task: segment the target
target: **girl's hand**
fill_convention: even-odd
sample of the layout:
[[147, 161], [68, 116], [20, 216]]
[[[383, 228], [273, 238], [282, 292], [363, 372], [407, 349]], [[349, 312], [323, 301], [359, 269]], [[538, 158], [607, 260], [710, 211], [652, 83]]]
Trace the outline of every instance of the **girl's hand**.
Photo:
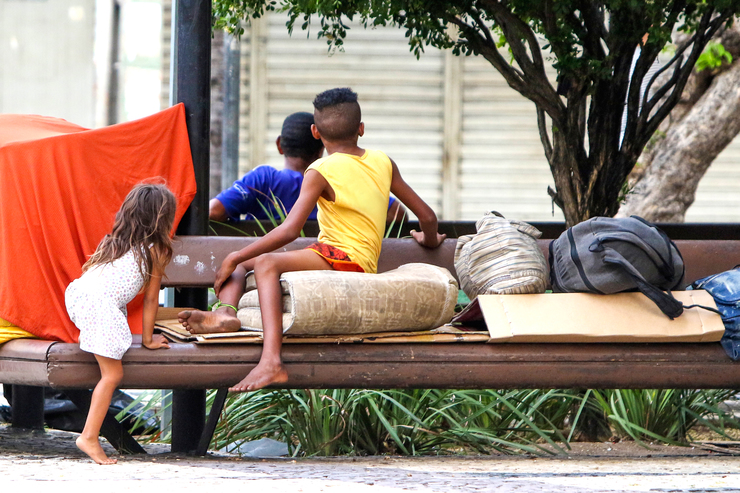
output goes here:
[[159, 349], [169, 349], [169, 345], [166, 338], [160, 334], [152, 334], [152, 340], [148, 343], [142, 341], [142, 345], [148, 349], [152, 350]]
[[236, 268], [239, 263], [234, 260], [233, 254], [229, 254], [224, 260], [216, 274], [214, 284], [214, 292], [218, 297], [222, 284], [227, 281]]
[[439, 246], [446, 238], [446, 234], [442, 234], [436, 233], [436, 236], [425, 235], [424, 231], [418, 232], [412, 229], [411, 234], [416, 241], [421, 245], [430, 248], [435, 248]]

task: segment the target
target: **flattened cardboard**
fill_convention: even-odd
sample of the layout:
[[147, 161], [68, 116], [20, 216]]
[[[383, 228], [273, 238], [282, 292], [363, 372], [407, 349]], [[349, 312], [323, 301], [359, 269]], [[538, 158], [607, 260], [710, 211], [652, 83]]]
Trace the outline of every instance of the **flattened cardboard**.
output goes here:
[[[557, 293], [510, 295], [481, 295], [477, 298], [484, 316], [491, 338], [488, 342], [560, 342], [565, 343], [592, 342], [715, 342], [720, 340], [724, 332], [724, 326], [719, 314], [700, 308], [686, 309], [680, 317], [672, 320], [662, 313], [656, 305], [640, 292], [605, 295], [578, 293]], [[713, 298], [705, 290], [672, 292], [674, 296], [685, 305], [697, 304], [716, 308]]]
[[[314, 336], [283, 336], [283, 343], [433, 343], [476, 342], [487, 342], [489, 338], [488, 332], [474, 331], [465, 331], [446, 325], [433, 329], [424, 331], [367, 333], [360, 334]], [[232, 343], [263, 344], [262, 331], [245, 329], [236, 332], [192, 335], [175, 319], [162, 318], [182, 310], [182, 308], [170, 309], [164, 309], [160, 308], [161, 316], [157, 319], [155, 327], [172, 342], [194, 342], [198, 344], [217, 344]]]

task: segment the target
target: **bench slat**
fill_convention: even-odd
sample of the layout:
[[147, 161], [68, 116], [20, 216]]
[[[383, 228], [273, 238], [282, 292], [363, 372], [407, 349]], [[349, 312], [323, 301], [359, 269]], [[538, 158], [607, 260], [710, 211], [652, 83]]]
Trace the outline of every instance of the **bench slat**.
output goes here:
[[[174, 245], [173, 259], [166, 269], [166, 277], [163, 281], [163, 285], [171, 287], [211, 287], [215, 278], [215, 274], [224, 258], [230, 253], [245, 247], [259, 238], [253, 237], [229, 237], [185, 236], [176, 238]], [[456, 240], [448, 239], [438, 249], [429, 249], [421, 246], [414, 239], [384, 239], [378, 266], [380, 272], [385, 272], [396, 268], [412, 259], [417, 262], [423, 262], [447, 268], [454, 275], [454, 266], [453, 262]], [[299, 238], [284, 247], [284, 252], [303, 249], [315, 242], [317, 238]]]
[[[217, 270], [223, 260], [229, 253], [240, 249], [258, 239], [253, 237], [224, 237], [188, 236], [178, 238], [174, 245], [175, 250], [173, 259], [166, 271], [168, 278], [163, 280], [164, 285], [174, 287], [211, 287]], [[685, 281], [689, 283], [697, 279], [732, 268], [740, 262], [740, 240], [677, 240], [676, 243], [683, 256], [686, 267]], [[448, 239], [437, 249], [430, 249], [420, 246], [412, 239], [392, 239], [384, 239], [378, 266], [380, 272], [386, 272], [410, 261], [427, 263], [446, 268], [454, 275], [454, 253], [457, 239]], [[302, 249], [314, 242], [316, 238], [300, 238], [285, 247], [285, 250]], [[539, 240], [538, 244], [547, 258], [549, 240]]]
[[24, 385], [48, 386], [47, 354], [49, 349], [57, 343], [48, 341], [29, 339], [20, 339], [10, 341], [0, 346], [0, 382]]
[[[718, 343], [694, 344], [512, 344], [453, 343], [449, 344], [284, 344], [283, 359], [291, 376], [286, 388], [740, 388], [740, 363], [731, 362]], [[201, 345], [173, 344], [171, 350], [149, 351], [136, 344], [125, 354], [124, 388], [218, 388], [232, 385], [241, 379], [259, 360], [261, 345]], [[94, 386], [99, 377], [98, 368], [92, 356], [79, 350], [76, 345], [57, 343], [50, 348], [47, 376], [36, 384], [62, 388], [82, 388]]]

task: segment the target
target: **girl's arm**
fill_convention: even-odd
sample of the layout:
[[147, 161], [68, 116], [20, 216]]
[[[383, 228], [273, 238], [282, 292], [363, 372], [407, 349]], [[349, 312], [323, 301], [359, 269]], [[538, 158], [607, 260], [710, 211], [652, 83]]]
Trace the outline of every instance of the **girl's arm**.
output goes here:
[[395, 162], [391, 159], [393, 173], [391, 184], [391, 192], [409, 209], [417, 216], [420, 224], [421, 232], [411, 231], [412, 235], [417, 242], [426, 247], [435, 248], [441, 244], [447, 236], [438, 232], [438, 226], [436, 214], [434, 212], [403, 179]]
[[164, 271], [164, 267], [159, 260], [158, 256], [153, 251], [153, 270], [151, 278], [144, 295], [143, 314], [142, 345], [149, 349], [170, 348], [166, 338], [160, 334], [154, 335], [153, 332], [156, 316], [159, 305], [159, 292], [161, 285], [161, 281]]

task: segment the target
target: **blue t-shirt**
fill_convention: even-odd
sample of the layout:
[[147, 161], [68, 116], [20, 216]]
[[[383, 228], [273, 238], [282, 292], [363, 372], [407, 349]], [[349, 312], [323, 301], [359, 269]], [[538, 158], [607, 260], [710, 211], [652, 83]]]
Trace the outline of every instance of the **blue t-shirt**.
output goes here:
[[[221, 192], [216, 197], [223, 205], [230, 219], [239, 220], [242, 215], [247, 215], [246, 219], [267, 219], [271, 217], [277, 220], [291, 210], [298, 198], [303, 179], [303, 174], [297, 171], [286, 169], [279, 170], [267, 165], [257, 167], [238, 180], [229, 188]], [[315, 207], [308, 219], [316, 219], [317, 209]], [[278, 214], [276, 206], [280, 208], [282, 213]]]
[[[273, 218], [277, 220], [291, 210], [299, 196], [304, 175], [300, 172], [288, 169], [279, 170], [267, 165], [260, 165], [238, 180], [229, 188], [221, 192], [216, 197], [223, 205], [230, 220], [238, 220], [245, 214], [247, 220], [256, 219], [261, 220]], [[309, 216], [308, 220], [315, 220], [317, 213], [316, 206]], [[391, 197], [389, 201], [389, 207], [396, 200]], [[282, 213], [278, 214], [276, 205], [280, 208]]]

